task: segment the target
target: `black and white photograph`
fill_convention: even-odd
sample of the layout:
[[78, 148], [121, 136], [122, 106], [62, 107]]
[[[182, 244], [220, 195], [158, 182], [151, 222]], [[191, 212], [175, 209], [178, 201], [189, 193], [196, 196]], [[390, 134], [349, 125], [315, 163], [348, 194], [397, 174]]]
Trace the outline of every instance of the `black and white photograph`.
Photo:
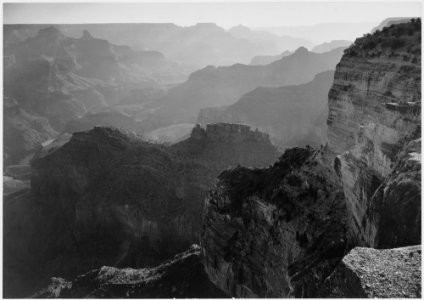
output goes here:
[[212, 1], [49, 1], [3, 1], [2, 132], [2, 265], [1, 298], [166, 298], [422, 298], [421, 228], [421, 183], [422, 1]]

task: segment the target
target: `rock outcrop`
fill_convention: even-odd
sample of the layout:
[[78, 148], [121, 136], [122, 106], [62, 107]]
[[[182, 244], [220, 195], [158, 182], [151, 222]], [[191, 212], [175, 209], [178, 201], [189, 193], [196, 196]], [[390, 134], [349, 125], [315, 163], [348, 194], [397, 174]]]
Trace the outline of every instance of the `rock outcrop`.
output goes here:
[[[247, 126], [219, 124], [205, 128], [195, 127], [190, 138], [170, 147], [146, 142], [132, 134], [109, 128], [96, 128], [90, 131], [74, 133], [71, 139], [63, 144], [53, 145], [41, 153], [32, 161], [31, 180], [31, 192], [24, 197], [9, 201], [5, 208], [5, 241], [4, 258], [9, 261], [7, 273], [20, 273], [22, 277], [38, 270], [38, 279], [55, 276], [71, 277], [104, 265], [120, 267], [142, 267], [158, 264], [197, 241], [201, 229], [203, 200], [218, 174], [229, 166], [244, 165], [258, 167], [270, 165], [278, 157], [278, 153], [264, 133], [251, 131]], [[23, 283], [19, 290], [10, 291], [9, 280], [5, 285], [9, 293], [23, 293], [26, 287], [23, 280], [14, 280]], [[17, 268], [17, 261], [25, 261], [24, 267]], [[25, 217], [19, 217], [22, 211], [26, 212]]]
[[[354, 44], [348, 49], [336, 69], [333, 85], [329, 93], [329, 105], [328, 128], [329, 148], [336, 154], [335, 165], [342, 181], [351, 217], [351, 237], [357, 245], [376, 247], [398, 247], [420, 243], [420, 223], [414, 220], [421, 220], [420, 195], [420, 173], [413, 170], [420, 169], [419, 148], [412, 150], [411, 146], [403, 150], [410, 154], [398, 153], [410, 141], [421, 137], [421, 21], [417, 19], [405, 24], [393, 25], [375, 33], [356, 40]], [[392, 242], [386, 242], [375, 240], [383, 231], [390, 232]], [[400, 221], [403, 228], [401, 233], [392, 227], [384, 229], [394, 219]], [[412, 191], [405, 194], [405, 186], [411, 184]], [[380, 218], [373, 217], [375, 213], [380, 214]], [[417, 148], [419, 143], [415, 142]]]
[[106, 266], [79, 276], [71, 282], [69, 282], [61, 278], [52, 278], [49, 286], [33, 295], [32, 298], [150, 298], [226, 298], [227, 296], [219, 289], [210, 282], [204, 271], [200, 255], [200, 247], [197, 245], [192, 245], [189, 250], [182, 253], [154, 268], [134, 269], [129, 268], [121, 269]]
[[344, 205], [342, 187], [332, 169], [327, 166], [326, 157], [319, 151], [314, 151], [309, 148], [293, 148], [285, 152], [278, 162], [268, 169], [253, 169], [239, 168], [221, 173], [216, 187], [206, 199], [201, 245], [203, 249], [205, 269], [211, 281], [232, 297], [310, 297], [314, 296], [320, 284], [331, 272], [343, 256], [348, 246], [346, 238], [346, 209]]
[[380, 250], [358, 247], [351, 250], [349, 254], [344, 257], [331, 276], [326, 279], [320, 292], [320, 297], [343, 298], [421, 298], [421, 246], [412, 246], [410, 247]]
[[334, 71], [328, 71], [317, 74], [311, 82], [300, 85], [271, 88], [260, 87], [244, 95], [234, 104], [226, 107], [208, 108], [201, 109], [197, 121], [201, 125], [221, 122], [245, 124], [258, 129], [269, 134], [273, 142], [280, 147], [285, 148], [310, 145], [313, 146], [319, 146], [326, 143], [327, 137], [327, 132], [326, 117], [328, 113], [328, 91], [333, 83]]

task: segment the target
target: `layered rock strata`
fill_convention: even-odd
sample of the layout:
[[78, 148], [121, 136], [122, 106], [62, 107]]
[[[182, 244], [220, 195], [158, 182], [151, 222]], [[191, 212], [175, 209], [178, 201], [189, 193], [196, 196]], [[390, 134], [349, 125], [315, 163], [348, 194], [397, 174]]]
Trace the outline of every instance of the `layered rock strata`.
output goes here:
[[[398, 151], [406, 151], [416, 158], [421, 149], [411, 150], [412, 146], [403, 150], [403, 146], [412, 140], [420, 137], [421, 109], [421, 25], [420, 19], [404, 24], [393, 25], [375, 33], [356, 40], [346, 52], [336, 69], [333, 85], [329, 93], [328, 139], [329, 147], [336, 155], [335, 166], [341, 178], [351, 218], [350, 225], [352, 239], [359, 245], [378, 247], [397, 247], [419, 243], [417, 222], [402, 224], [408, 228], [404, 233], [408, 236], [403, 236], [397, 231], [391, 233], [397, 235], [389, 242], [375, 240], [376, 231], [385, 230], [383, 224], [388, 224], [390, 220], [402, 219], [417, 220], [421, 218], [421, 211], [418, 198], [421, 192], [419, 186], [420, 174], [413, 174], [420, 164], [420, 159], [410, 160]], [[407, 176], [412, 175], [407, 181], [412, 182], [413, 190], [396, 201], [387, 199], [394, 193], [404, 193], [405, 189], [399, 185], [397, 191], [385, 189], [387, 182], [399, 176]], [[377, 224], [370, 210], [388, 213], [389, 209], [393, 215], [383, 214]], [[418, 166], [402, 168], [407, 161]]]
[[[335, 72], [334, 83], [329, 92], [328, 145], [322, 148], [322, 153], [313, 155], [306, 149], [289, 149], [272, 168], [251, 170], [240, 168], [224, 172], [206, 200], [202, 238], [206, 272], [214, 283], [231, 296], [240, 297], [314, 297], [318, 295], [325, 278], [332, 273], [336, 265], [351, 248], [358, 245], [379, 248], [391, 248], [421, 244], [421, 149], [420, 145], [421, 75], [421, 20], [414, 20], [406, 24], [398, 24], [359, 39], [346, 51]], [[376, 290], [367, 290], [367, 280], [374, 276], [373, 262], [378, 270], [384, 263], [391, 264], [389, 252], [370, 250], [364, 257], [361, 253], [357, 269], [363, 264], [362, 273], [353, 278], [357, 294], [343, 293], [339, 295], [361, 297], [385, 294], [377, 292], [385, 287], [376, 283]], [[410, 266], [407, 256], [404, 261], [396, 254], [387, 276], [395, 281], [398, 276], [396, 266], [410, 268], [405, 274], [417, 274], [421, 270], [417, 259]], [[419, 279], [415, 278], [404, 286], [404, 291], [386, 291], [388, 295], [403, 297], [417, 297]], [[336, 290], [349, 289], [345, 281], [335, 280]], [[364, 282], [364, 292], [358, 281]]]

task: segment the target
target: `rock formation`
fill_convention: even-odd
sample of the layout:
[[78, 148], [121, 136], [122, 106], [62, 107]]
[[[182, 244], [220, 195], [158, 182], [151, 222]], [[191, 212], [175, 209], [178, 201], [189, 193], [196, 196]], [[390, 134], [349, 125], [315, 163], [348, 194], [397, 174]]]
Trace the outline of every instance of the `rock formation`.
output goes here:
[[[32, 287], [45, 283], [46, 278], [54, 276], [71, 277], [105, 265], [120, 267], [143, 267], [157, 264], [197, 241], [201, 229], [203, 201], [216, 176], [229, 166], [243, 165], [255, 167], [268, 166], [278, 157], [278, 153], [265, 134], [252, 131], [246, 126], [226, 124], [209, 125], [206, 129], [195, 127], [190, 138], [170, 147], [148, 143], [129, 133], [107, 128], [96, 128], [90, 131], [74, 133], [71, 139], [63, 144], [53, 145], [36, 156], [32, 163], [31, 178], [31, 191], [20, 197], [10, 197], [5, 206], [5, 242], [4, 257], [8, 262], [6, 271], [18, 277], [8, 277], [4, 284], [9, 295], [25, 292], [25, 276], [39, 271]], [[24, 267], [17, 268], [16, 262], [25, 262]]]
[[331, 276], [326, 279], [320, 292], [320, 297], [345, 298], [421, 298], [421, 246], [410, 246], [412, 247], [399, 248], [384, 250], [380, 250], [358, 247], [351, 250], [349, 254], [344, 257]]
[[[108, 106], [117, 104], [122, 100], [133, 97], [137, 98], [136, 102], [142, 102], [141, 96], [131, 90], [157, 89], [162, 85], [184, 80], [186, 77], [175, 63], [167, 61], [160, 52], [152, 51], [134, 50], [127, 46], [117, 46], [110, 43], [106, 40], [95, 38], [86, 30], [79, 38], [71, 38], [65, 35], [55, 27], [52, 26], [40, 29], [38, 33], [20, 41], [8, 43], [4, 50], [5, 54], [4, 91], [5, 96], [13, 98], [19, 111], [25, 111], [27, 120], [29, 115], [46, 123], [37, 127], [36, 123], [19, 129], [26, 136], [34, 136], [34, 131], [41, 131], [37, 128], [49, 127], [58, 132], [65, 130], [68, 122], [76, 122], [73, 127], [90, 129], [95, 125], [105, 125], [121, 126], [123, 122], [116, 122], [112, 112], [108, 121], [91, 124], [94, 120], [107, 119], [106, 114], [96, 117], [80, 119], [86, 115], [103, 110]], [[5, 146], [12, 151], [18, 160], [23, 158], [21, 154], [28, 152], [28, 146], [23, 146], [8, 139]], [[7, 120], [16, 119], [16, 113], [9, 109], [4, 112]], [[125, 129], [137, 130], [134, 120], [127, 120]]]
[[225, 294], [211, 283], [204, 271], [200, 256], [200, 247], [197, 245], [192, 245], [189, 250], [182, 253], [154, 268], [134, 269], [129, 268], [121, 269], [104, 266], [101, 268], [76, 277], [71, 283], [61, 278], [52, 278], [49, 286], [33, 295], [32, 298], [150, 298], [228, 298]]
[[[342, 181], [351, 217], [350, 224], [352, 237], [357, 245], [376, 247], [397, 247], [420, 243], [420, 229], [416, 228], [421, 218], [421, 210], [418, 199], [420, 194], [420, 173], [413, 170], [420, 169], [419, 142], [412, 143], [416, 146], [407, 146], [409, 141], [420, 138], [421, 108], [421, 23], [419, 19], [405, 24], [393, 25], [375, 33], [356, 40], [354, 44], [348, 49], [337, 67], [332, 88], [329, 93], [329, 106], [328, 127], [329, 147], [336, 154], [335, 165]], [[393, 218], [399, 220], [404, 227], [402, 232], [397, 231], [392, 227], [383, 229]], [[384, 231], [391, 233], [391, 242], [383, 242], [384, 238]], [[406, 185], [413, 190], [405, 194]], [[379, 219], [372, 216], [376, 213], [381, 215]], [[376, 234], [383, 240], [377, 241]], [[403, 154], [400, 150], [408, 152]], [[396, 216], [390, 217], [394, 212]], [[405, 225], [404, 220], [409, 220]]]
[[327, 133], [326, 117], [328, 113], [328, 91], [332, 85], [334, 74], [332, 70], [317, 74], [311, 82], [305, 84], [294, 86], [288, 86], [276, 88], [267, 88], [261, 87], [244, 95], [234, 104], [226, 107], [210, 108], [201, 109], [198, 118], [197, 122], [201, 124], [208, 124], [221, 122], [245, 124], [259, 129], [260, 131], [268, 133], [273, 142], [282, 148], [286, 148], [309, 145], [314, 146], [318, 146], [326, 143]]
[[[421, 243], [421, 132], [420, 128], [421, 86], [421, 23], [419, 19], [404, 24], [393, 25], [359, 39], [347, 50], [337, 67], [329, 94], [328, 145], [318, 150], [289, 148], [274, 166], [267, 169], [254, 169], [238, 168], [222, 173], [216, 186], [209, 194], [206, 201], [201, 244], [203, 248], [205, 269], [211, 281], [232, 297], [315, 297], [319, 295], [343, 297], [416, 297], [420, 295], [420, 254], [415, 250], [378, 250], [357, 248], [345, 257], [330, 277], [337, 264], [350, 249], [356, 246], [387, 248], [416, 245]], [[375, 275], [384, 268], [389, 282], [399, 282], [386, 289], [388, 283]]]
[[[288, 34], [280, 36], [263, 31], [258, 31], [243, 27], [238, 27], [226, 30], [213, 23], [201, 23], [190, 26], [180, 26], [173, 24], [133, 23], [131, 24], [55, 24], [54, 26], [70, 37], [77, 38], [83, 35], [84, 30], [88, 31], [92, 36], [109, 41], [116, 45], [127, 45], [136, 50], [154, 49], [162, 53], [168, 58], [178, 63], [180, 67], [187, 70], [186, 74], [209, 65], [231, 65], [237, 63], [248, 63], [253, 56], [260, 54], [266, 55], [282, 52], [287, 49], [295, 49], [301, 46], [308, 47], [312, 45], [308, 40], [292, 37]], [[33, 36], [41, 29], [48, 27], [50, 25], [5, 25], [5, 44], [11, 45], [28, 37]]]
[[254, 169], [239, 168], [221, 173], [216, 188], [207, 196], [204, 215], [204, 227], [201, 238], [205, 263], [205, 269], [212, 282], [233, 297], [313, 297], [319, 285], [331, 272], [342, 257], [347, 246], [344, 197], [341, 184], [321, 152], [310, 149], [294, 148], [286, 151], [277, 163], [267, 169]]
[[258, 87], [278, 87], [306, 83], [312, 80], [316, 74], [328, 70], [334, 69], [343, 54], [343, 48], [335, 49], [326, 53], [319, 54], [310, 52], [305, 48], [301, 47], [292, 54], [265, 66], [257, 66], [237, 64], [232, 66], [224, 67], [209, 66], [191, 74], [187, 81], [169, 90], [161, 100], [162, 106], [153, 114], [146, 125], [153, 129], [179, 123], [195, 122], [200, 109], [206, 107], [215, 107], [233, 104], [244, 94]]

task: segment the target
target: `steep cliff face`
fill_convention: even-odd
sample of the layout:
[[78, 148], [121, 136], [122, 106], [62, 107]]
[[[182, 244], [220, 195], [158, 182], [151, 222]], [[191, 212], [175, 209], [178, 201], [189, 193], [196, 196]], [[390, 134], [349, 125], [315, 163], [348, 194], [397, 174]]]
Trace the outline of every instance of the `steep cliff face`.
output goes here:
[[[379, 248], [390, 248], [421, 244], [421, 150], [420, 146], [421, 68], [421, 21], [415, 20], [406, 24], [398, 24], [357, 40], [345, 53], [335, 72], [334, 83], [329, 92], [328, 141], [322, 152], [313, 154], [307, 149], [288, 149], [277, 164], [268, 169], [252, 170], [240, 168], [222, 173], [216, 186], [207, 197], [204, 215], [204, 226], [201, 237], [206, 271], [212, 281], [229, 295], [237, 297], [270, 297], [303, 296], [316, 297], [328, 281], [324, 282], [348, 250], [357, 245]], [[326, 291], [325, 296], [356, 297], [383, 295], [408, 297], [420, 295], [416, 274], [420, 272], [419, 258], [409, 259], [400, 252], [370, 250], [354, 251], [337, 268], [332, 277], [330, 292]], [[372, 280], [386, 262], [394, 267], [387, 270], [387, 277], [391, 283], [401, 279], [395, 267], [406, 265], [405, 276], [416, 276], [411, 280], [402, 280], [405, 289], [384, 289], [386, 283]], [[353, 259], [355, 263], [353, 267], [345, 263]]]
[[[8, 217], [5, 223], [5, 259], [10, 261], [8, 273], [15, 272], [24, 277], [32, 270], [39, 270], [39, 279], [54, 276], [73, 276], [103, 265], [140, 267], [158, 263], [197, 241], [201, 226], [201, 216], [203, 208], [203, 200], [215, 177], [227, 167], [240, 164], [258, 167], [270, 165], [279, 155], [265, 134], [251, 131], [245, 126], [223, 124], [204, 128], [194, 128], [191, 138], [170, 147], [148, 143], [131, 134], [108, 128], [96, 128], [90, 131], [74, 133], [71, 139], [62, 145], [53, 146], [40, 153], [32, 163], [31, 194], [13, 201], [4, 208]], [[33, 258], [21, 269], [17, 269], [14, 263], [26, 255]], [[14, 218], [23, 206], [27, 206], [25, 218]], [[6, 289], [12, 293], [24, 293], [25, 286], [11, 291], [9, 284]]]
[[204, 217], [204, 226], [201, 237], [206, 271], [213, 283], [233, 297], [310, 297], [314, 295], [318, 286], [331, 271], [342, 257], [347, 246], [345, 219], [346, 215], [341, 184], [333, 172], [327, 165], [326, 157], [320, 152], [309, 149], [293, 148], [285, 152], [278, 162], [268, 169], [253, 169], [239, 168], [221, 173], [217, 186], [206, 198]]
[[206, 124], [222, 122], [245, 124], [257, 128], [261, 131], [268, 133], [275, 144], [284, 148], [309, 145], [314, 146], [319, 146], [326, 142], [326, 134], [327, 130], [326, 119], [328, 112], [328, 91], [333, 83], [334, 71], [327, 71], [322, 73], [317, 74], [313, 80], [305, 84], [275, 88], [268, 88], [262, 87], [246, 94], [234, 104], [226, 107], [209, 108], [205, 108], [200, 111], [197, 122], [201, 124]]
[[[412, 169], [395, 170], [395, 165], [404, 165], [408, 158], [401, 157], [397, 158], [397, 154], [407, 142], [420, 137], [421, 109], [421, 23], [419, 19], [405, 24], [393, 25], [371, 35], [358, 39], [346, 52], [336, 69], [333, 85], [329, 93], [328, 135], [330, 148], [337, 156], [335, 164], [341, 177], [351, 217], [352, 238], [360, 245], [380, 247], [384, 245], [391, 247], [407, 245], [412, 242], [419, 243], [415, 227], [408, 227], [414, 239], [400, 236], [398, 231], [390, 244], [374, 240], [379, 225], [370, 220], [369, 207], [378, 205], [374, 203], [378, 200], [380, 204], [392, 202], [390, 192], [379, 186], [387, 179], [386, 185], [390, 180], [399, 181], [395, 179], [400, 171], [406, 176]], [[418, 204], [417, 200], [411, 200], [420, 195], [420, 189], [414, 188], [414, 192], [404, 196], [405, 206], [397, 206], [396, 216], [390, 218], [420, 219], [420, 205], [416, 206], [412, 215], [407, 207], [412, 202]], [[416, 181], [419, 176], [412, 175]], [[387, 221], [381, 221], [381, 227]], [[420, 164], [419, 160], [415, 160], [416, 164]], [[378, 188], [380, 193], [375, 195]]]

